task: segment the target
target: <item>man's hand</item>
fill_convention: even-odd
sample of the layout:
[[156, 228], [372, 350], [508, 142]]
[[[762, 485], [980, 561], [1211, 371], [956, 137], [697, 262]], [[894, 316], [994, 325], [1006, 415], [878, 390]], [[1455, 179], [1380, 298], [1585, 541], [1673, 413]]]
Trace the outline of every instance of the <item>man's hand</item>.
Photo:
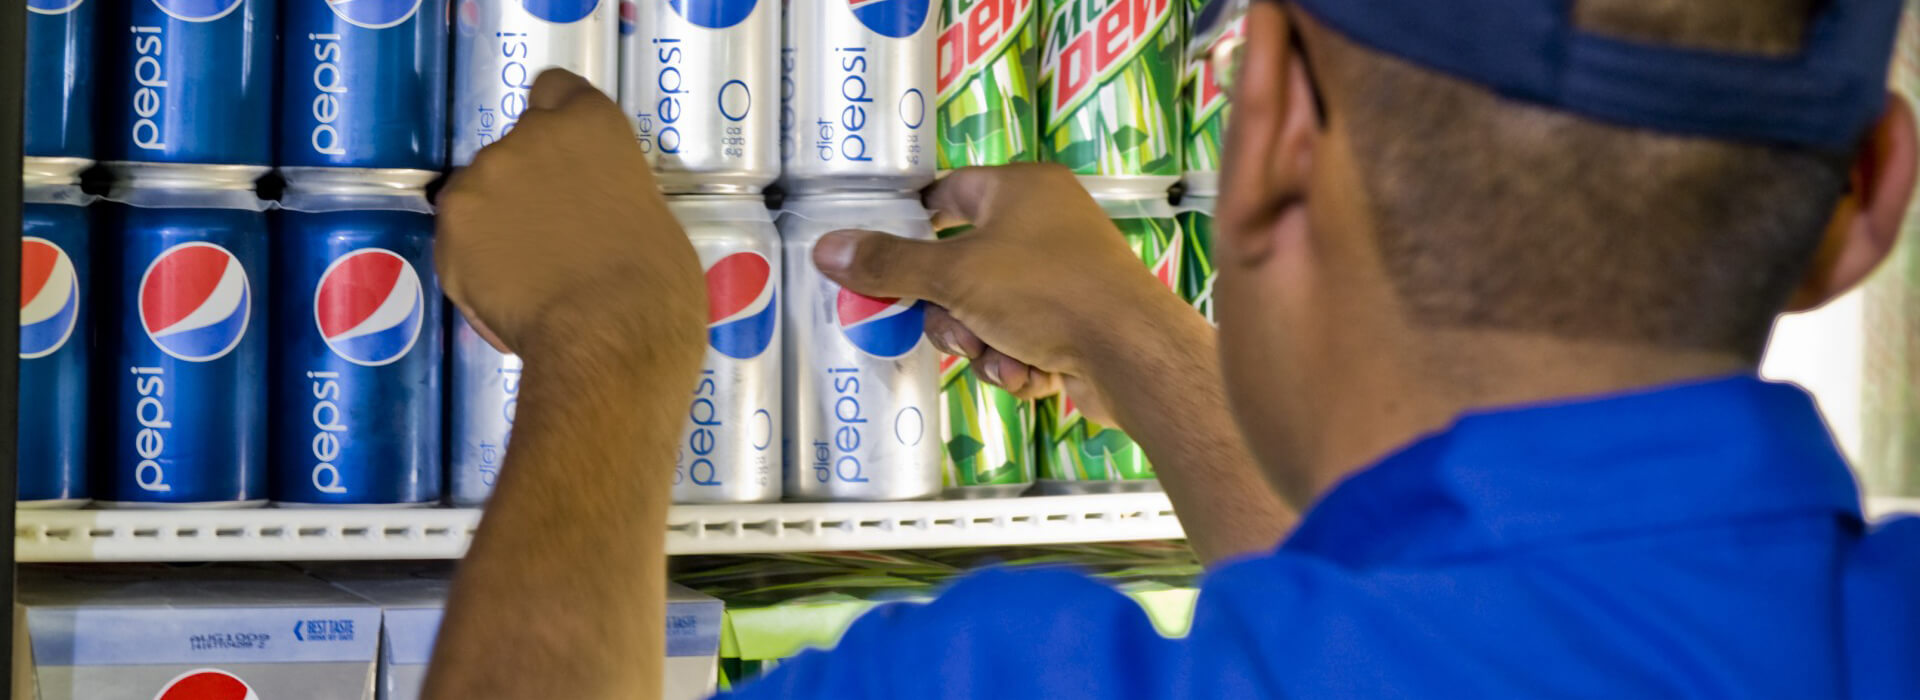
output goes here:
[[1272, 548], [1297, 518], [1268, 486], [1245, 447], [1226, 406], [1211, 326], [1153, 275], [1125, 243], [1121, 233], [1067, 170], [1047, 164], [958, 169], [930, 190], [926, 204], [937, 213], [936, 227], [972, 224], [973, 231], [944, 241], [914, 241], [866, 231], [836, 232], [820, 239], [813, 258], [823, 272], [850, 290], [874, 296], [924, 299], [944, 309], [928, 314], [927, 335], [941, 350], [973, 359], [974, 369], [984, 380], [1030, 399], [1064, 388], [1089, 415], [1108, 415], [1146, 449], [1198, 553], [1209, 561]]
[[478, 153], [470, 166], [457, 173], [440, 196], [436, 256], [440, 280], [446, 294], [479, 330], [503, 350], [536, 355], [546, 349], [587, 344], [589, 351], [645, 349], [661, 353], [650, 370], [695, 372], [701, 357], [705, 287], [699, 262], [682, 229], [669, 212], [623, 113], [612, 101], [576, 74], [551, 69], [540, 76], [529, 96], [530, 107], [510, 133]]
[[1200, 316], [1163, 286], [1125, 245], [1121, 234], [1068, 170], [1054, 165], [1016, 165], [956, 170], [930, 189], [925, 200], [940, 228], [971, 224], [971, 232], [936, 243], [907, 240], [871, 232], [835, 232], [816, 245], [814, 257], [821, 270], [844, 286], [866, 294], [924, 299], [938, 306], [927, 317], [928, 340], [944, 352], [969, 358], [981, 379], [1029, 399], [1058, 392], [1063, 382], [1083, 411], [1105, 419], [1104, 383], [1141, 380], [1108, 360], [1151, 346], [1180, 341], [1175, 328], [1200, 329]]
[[437, 257], [445, 292], [496, 346], [522, 354], [525, 364], [512, 440], [497, 490], [456, 578], [423, 696], [429, 698], [657, 698], [664, 655], [665, 526], [675, 445], [704, 349], [705, 285], [695, 252], [666, 207], [623, 114], [609, 99], [576, 75], [551, 69], [540, 76], [529, 95], [530, 109], [506, 137], [482, 150], [441, 195]]

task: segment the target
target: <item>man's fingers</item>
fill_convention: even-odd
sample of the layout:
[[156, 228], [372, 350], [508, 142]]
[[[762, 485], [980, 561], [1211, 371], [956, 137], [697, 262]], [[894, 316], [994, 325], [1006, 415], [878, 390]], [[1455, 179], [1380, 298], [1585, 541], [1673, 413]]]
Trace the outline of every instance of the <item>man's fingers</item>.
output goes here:
[[818, 241], [813, 250], [814, 263], [823, 274], [849, 290], [872, 297], [921, 299], [944, 305], [950, 302], [941, 292], [947, 288], [946, 279], [960, 266], [955, 259], [961, 248], [954, 243], [908, 239], [872, 231], [843, 230], [829, 233]]
[[970, 330], [958, 321], [943, 307], [936, 305], [929, 305], [925, 318], [925, 331], [928, 338], [938, 349], [947, 354], [971, 359], [980, 356], [986, 348], [985, 344]]
[[561, 68], [550, 68], [540, 73], [528, 95], [528, 103], [535, 110], [553, 110], [561, 108], [574, 98], [584, 93], [599, 91], [591, 83], [581, 76]]
[[923, 197], [923, 205], [933, 213], [933, 223], [936, 229], [941, 229], [970, 224], [978, 224], [984, 213], [984, 202], [995, 178], [999, 177], [995, 168], [981, 167], [968, 167], [952, 171], [927, 189]]

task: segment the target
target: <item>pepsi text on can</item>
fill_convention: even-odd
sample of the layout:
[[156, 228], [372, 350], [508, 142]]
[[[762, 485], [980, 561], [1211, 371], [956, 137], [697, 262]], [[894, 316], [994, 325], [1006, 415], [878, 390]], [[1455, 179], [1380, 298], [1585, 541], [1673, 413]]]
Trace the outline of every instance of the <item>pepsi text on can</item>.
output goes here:
[[925, 211], [912, 196], [841, 195], [790, 199], [779, 221], [785, 252], [785, 287], [787, 292], [785, 369], [787, 427], [786, 476], [788, 497], [806, 500], [903, 500], [935, 496], [941, 489], [940, 464], [942, 447], [934, 421], [938, 420], [938, 353], [924, 339], [924, 301], [871, 298], [840, 288], [813, 266], [811, 251], [820, 236], [837, 229], [858, 228], [929, 240], [934, 236]]
[[109, 137], [103, 145], [105, 160], [169, 163], [193, 163], [265, 166], [271, 161], [272, 75], [277, 3], [270, 0], [131, 0], [106, 4], [114, 13], [101, 34], [107, 45], [106, 115], [102, 133]]
[[98, 463], [104, 471], [95, 483], [101, 500], [117, 505], [162, 506], [237, 504], [261, 498], [264, 484], [266, 342], [263, 328], [265, 292], [257, 280], [265, 277], [267, 243], [264, 217], [250, 191], [190, 192], [133, 188], [116, 189], [114, 198], [133, 204], [116, 207], [101, 250], [114, 251], [96, 285], [101, 300], [100, 346], [111, 371], [98, 376], [115, 384], [105, 394], [106, 453]]
[[348, 193], [324, 181], [325, 189], [292, 188], [283, 199], [274, 257], [275, 310], [271, 317], [275, 352], [272, 369], [273, 432], [275, 501], [315, 505], [421, 504], [438, 501], [442, 479], [439, 443], [441, 407], [440, 297], [432, 275], [432, 218], [423, 192], [357, 186], [380, 194]]
[[781, 497], [780, 446], [784, 427], [781, 414], [781, 243], [761, 197], [700, 195], [669, 198], [669, 206], [687, 233], [702, 262], [708, 290], [708, 351], [689, 404], [675, 464], [674, 500], [683, 503], [773, 502]]
[[618, 93], [618, 9], [616, 0], [459, 0], [455, 14], [452, 162], [455, 167], [467, 165], [479, 149], [505, 136], [528, 110], [528, 94], [539, 73], [551, 67], [573, 71], [607, 94]]
[[935, 161], [931, 101], [935, 87], [934, 34], [930, 0], [800, 0], [790, 3], [783, 52], [782, 181], [790, 192], [903, 191], [920, 189], [933, 179]]
[[779, 173], [775, 99], [781, 7], [775, 0], [626, 0], [621, 3], [621, 102], [633, 123], [638, 142], [652, 164], [663, 190], [672, 193], [755, 193], [772, 183]]
[[279, 164], [282, 168], [343, 167], [439, 170], [445, 166], [447, 5], [445, 0], [354, 0], [350, 2], [300, 2], [287, 4], [282, 46]]

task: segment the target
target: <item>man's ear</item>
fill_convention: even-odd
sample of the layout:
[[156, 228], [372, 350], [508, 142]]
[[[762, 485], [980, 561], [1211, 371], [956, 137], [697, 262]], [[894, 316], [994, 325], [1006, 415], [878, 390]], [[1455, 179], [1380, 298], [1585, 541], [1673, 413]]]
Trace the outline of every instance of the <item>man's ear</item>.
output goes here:
[[1290, 43], [1290, 19], [1279, 3], [1253, 2], [1245, 19], [1245, 40], [1239, 73], [1232, 89], [1232, 113], [1223, 155], [1221, 179], [1223, 190], [1216, 215], [1219, 221], [1216, 235], [1231, 237], [1221, 245], [1225, 264], [1257, 264], [1273, 253], [1277, 220], [1304, 199], [1311, 171], [1313, 148], [1321, 130], [1312, 86], [1295, 45]]
[[1837, 206], [1813, 263], [1787, 306], [1790, 312], [1810, 310], [1834, 299], [1861, 282], [1886, 258], [1897, 242], [1915, 185], [1916, 145], [1916, 126], [1912, 110], [1901, 96], [1891, 95], [1885, 112], [1857, 157], [1851, 172], [1850, 191]]

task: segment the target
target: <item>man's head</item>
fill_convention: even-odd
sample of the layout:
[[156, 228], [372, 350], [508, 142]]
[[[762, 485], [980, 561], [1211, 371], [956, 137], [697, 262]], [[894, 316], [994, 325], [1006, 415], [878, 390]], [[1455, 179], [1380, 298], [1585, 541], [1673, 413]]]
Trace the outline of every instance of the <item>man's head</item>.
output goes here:
[[[1222, 277], [1216, 293], [1228, 382], [1246, 425], [1301, 427], [1249, 434], [1265, 461], [1287, 463], [1363, 460], [1464, 408], [1644, 383], [1753, 365], [1780, 310], [1818, 304], [1861, 279], [1890, 247], [1913, 180], [1913, 128], [1903, 106], [1892, 107], [1874, 137], [1849, 150], [1678, 134], [1593, 118], [1496, 94], [1487, 88], [1363, 45], [1296, 9], [1262, 2], [1249, 17], [1247, 53], [1236, 89], [1221, 210]], [[1573, 21], [1583, 32], [1651, 44], [1790, 58], [1800, 53], [1820, 0], [1574, 0]]]

